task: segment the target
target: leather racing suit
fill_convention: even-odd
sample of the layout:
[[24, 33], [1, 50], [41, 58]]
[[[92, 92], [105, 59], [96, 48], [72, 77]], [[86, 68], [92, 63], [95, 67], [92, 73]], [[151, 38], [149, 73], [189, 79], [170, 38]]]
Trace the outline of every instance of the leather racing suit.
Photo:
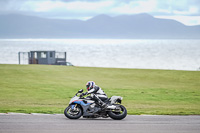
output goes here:
[[104, 91], [98, 86], [96, 85], [88, 91], [87, 94], [91, 94], [92, 99], [98, 104], [103, 107], [107, 106], [106, 105], [103, 101], [107, 100], [108, 98]]

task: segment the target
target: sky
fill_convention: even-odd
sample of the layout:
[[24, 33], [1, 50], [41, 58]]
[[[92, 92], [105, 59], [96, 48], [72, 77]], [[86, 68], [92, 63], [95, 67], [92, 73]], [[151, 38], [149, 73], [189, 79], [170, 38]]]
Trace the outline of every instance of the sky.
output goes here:
[[157, 18], [172, 19], [176, 20], [186, 25], [200, 25], [200, 0], [0, 0], [0, 14], [21, 14], [26, 15], [37, 16], [46, 18], [67, 19], [77, 19], [86, 20], [91, 18], [100, 14], [105, 14], [111, 16], [125, 15], [129, 15], [143, 13], [147, 13]]

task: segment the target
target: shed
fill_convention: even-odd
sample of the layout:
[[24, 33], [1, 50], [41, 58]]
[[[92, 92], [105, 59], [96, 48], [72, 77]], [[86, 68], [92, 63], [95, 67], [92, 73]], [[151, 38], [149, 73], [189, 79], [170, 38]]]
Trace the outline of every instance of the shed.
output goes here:
[[[67, 61], [66, 63], [67, 57], [67, 53], [65, 52], [48, 51], [47, 51], [31, 51], [26, 53], [28, 53], [28, 64], [39, 64], [54, 65], [66, 65]], [[23, 54], [27, 52], [20, 52], [19, 53], [19, 65], [20, 63], [20, 54], [21, 54], [24, 53]]]

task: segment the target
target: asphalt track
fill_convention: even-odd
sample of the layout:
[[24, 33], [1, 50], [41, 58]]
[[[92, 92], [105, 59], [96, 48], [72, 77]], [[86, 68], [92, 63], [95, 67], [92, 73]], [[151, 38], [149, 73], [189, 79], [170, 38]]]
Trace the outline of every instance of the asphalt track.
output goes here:
[[33, 114], [15, 114], [11, 113], [9, 114], [0, 114], [0, 133], [108, 133], [106, 132], [113, 133], [200, 133], [200, 116], [170, 116], [162, 115], [164, 116], [158, 115], [142, 115], [138, 116], [132, 115], [127, 116], [124, 120], [113, 120], [109, 118], [105, 119], [87, 119], [81, 118], [77, 120], [73, 120], [67, 119], [63, 114], [55, 115]]

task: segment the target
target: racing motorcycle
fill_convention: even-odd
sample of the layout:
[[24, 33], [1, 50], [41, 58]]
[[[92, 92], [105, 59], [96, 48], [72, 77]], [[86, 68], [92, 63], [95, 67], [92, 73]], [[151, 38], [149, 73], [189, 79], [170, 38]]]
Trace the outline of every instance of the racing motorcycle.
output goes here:
[[120, 120], [125, 118], [127, 114], [127, 112], [126, 108], [122, 105], [121, 106], [121, 102], [123, 98], [119, 96], [113, 96], [110, 98], [104, 101], [108, 106], [105, 108], [101, 108], [101, 106], [93, 100], [91, 96], [84, 97], [83, 89], [81, 89], [76, 93], [74, 97], [70, 99], [69, 105], [64, 111], [65, 116], [70, 119], [79, 119], [82, 115], [84, 119], [85, 118], [96, 118], [101, 117], [106, 118], [110, 117], [115, 120]]

